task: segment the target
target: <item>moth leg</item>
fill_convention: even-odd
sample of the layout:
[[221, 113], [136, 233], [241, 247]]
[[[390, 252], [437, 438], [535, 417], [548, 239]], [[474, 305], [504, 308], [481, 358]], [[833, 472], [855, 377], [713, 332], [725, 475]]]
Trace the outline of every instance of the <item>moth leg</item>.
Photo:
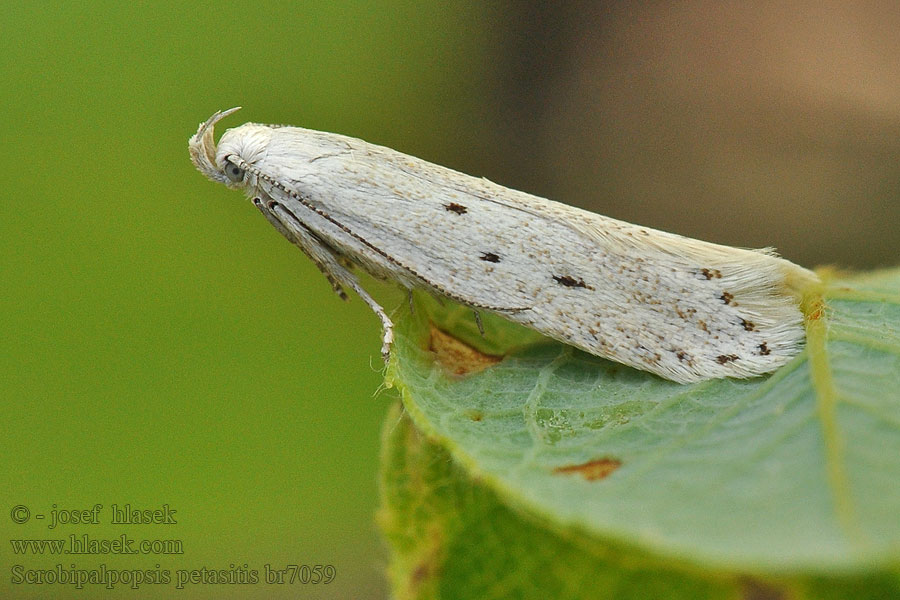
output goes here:
[[480, 314], [477, 310], [473, 310], [473, 313], [476, 324], [481, 335], [484, 336], [485, 332], [481, 318]]
[[393, 323], [385, 311], [362, 287], [351, 273], [345, 272], [351, 279], [343, 283], [355, 291], [368, 305], [376, 314], [382, 322], [383, 330], [382, 346], [381, 351], [383, 360], [387, 363], [390, 357], [390, 347], [394, 339], [393, 330]]
[[285, 237], [300, 248], [313, 262], [319, 270], [323, 273], [335, 292], [342, 300], [347, 301], [349, 298], [339, 282], [322, 262], [315, 256], [308, 251], [306, 247], [297, 240], [295, 235], [289, 230], [285, 226], [259, 198], [254, 198], [253, 203], [273, 226]]
[[280, 226], [276, 226], [282, 233], [287, 232], [286, 236], [309, 256], [332, 283], [334, 287], [343, 293], [342, 285], [348, 287], [357, 293], [375, 313], [381, 321], [383, 328], [383, 333], [381, 353], [385, 362], [389, 361], [390, 347], [394, 339], [393, 324], [386, 312], [366, 291], [351, 272], [340, 263], [340, 259], [305, 227], [292, 213], [279, 203], [271, 201], [267, 203], [259, 203], [260, 210], [271, 215], [271, 219], [278, 221]]

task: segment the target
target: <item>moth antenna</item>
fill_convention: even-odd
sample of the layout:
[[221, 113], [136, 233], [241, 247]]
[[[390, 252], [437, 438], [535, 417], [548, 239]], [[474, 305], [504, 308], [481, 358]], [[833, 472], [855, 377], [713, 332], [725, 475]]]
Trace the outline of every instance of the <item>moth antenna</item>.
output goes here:
[[212, 181], [225, 184], [229, 183], [227, 176], [215, 165], [216, 147], [214, 139], [214, 127], [216, 123], [240, 109], [242, 107], [236, 107], [223, 111], [218, 111], [205, 122], [200, 125], [196, 134], [189, 139], [189, 151], [193, 165]]

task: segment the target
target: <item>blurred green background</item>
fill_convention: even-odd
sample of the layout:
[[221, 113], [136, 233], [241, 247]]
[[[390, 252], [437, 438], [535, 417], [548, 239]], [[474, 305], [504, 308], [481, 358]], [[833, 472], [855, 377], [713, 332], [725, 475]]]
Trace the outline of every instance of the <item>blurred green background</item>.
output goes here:
[[[206, 181], [188, 160], [187, 139], [214, 110], [245, 106], [224, 128], [248, 121], [286, 123], [354, 135], [514, 187], [635, 222], [735, 246], [774, 246], [795, 262], [862, 268], [898, 264], [900, 172], [900, 17], [888, 8], [835, 3], [755, 4], [753, 8], [702, 2], [622, 8], [616, 2], [297, 2], [7, 3], [0, 29], [0, 137], [3, 159], [0, 213], [0, 362], [2, 546], [0, 597], [172, 597], [173, 585], [106, 588], [13, 584], [12, 566], [145, 569], [215, 569], [312, 564], [333, 564], [338, 576], [330, 586], [191, 585], [181, 594], [191, 598], [386, 598], [383, 571], [388, 559], [374, 523], [379, 429], [392, 393], [380, 392], [379, 322], [358, 298], [342, 304], [310, 262], [277, 234], [241, 195]], [[133, 538], [182, 539], [184, 555], [39, 556], [14, 554], [9, 539], [112, 538], [124, 533]], [[9, 511], [18, 504], [49, 517], [51, 509], [86, 509], [102, 503], [101, 525], [67, 525], [48, 531], [46, 522], [14, 523]], [[110, 504], [177, 509], [177, 525], [114, 526], [108, 523]], [[391, 307], [404, 300], [390, 285], [372, 284], [376, 295]]]

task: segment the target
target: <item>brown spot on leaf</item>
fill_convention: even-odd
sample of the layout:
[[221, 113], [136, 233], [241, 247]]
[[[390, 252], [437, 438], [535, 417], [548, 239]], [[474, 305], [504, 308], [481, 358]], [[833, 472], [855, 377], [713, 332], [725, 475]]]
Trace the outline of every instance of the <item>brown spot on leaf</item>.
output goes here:
[[430, 572], [430, 563], [422, 561], [413, 568], [410, 574], [410, 582], [414, 588], [419, 586], [424, 580], [426, 580]]
[[609, 457], [604, 457], [580, 464], [563, 466], [555, 468], [553, 472], [556, 474], [576, 474], [581, 475], [586, 481], [595, 481], [603, 479], [607, 477], [615, 471], [622, 465], [622, 461], [618, 459]]
[[785, 590], [779, 588], [770, 583], [751, 577], [744, 577], [742, 581], [742, 600], [785, 600], [789, 597]]
[[440, 330], [431, 323], [429, 345], [429, 350], [435, 354], [435, 361], [449, 374], [460, 376], [479, 372], [501, 361], [503, 357], [483, 353], [453, 336]]
[[468, 409], [464, 413], [468, 418], [474, 422], [481, 422], [484, 416], [482, 411], [475, 409]]
[[434, 586], [433, 582], [441, 575], [442, 553], [443, 547], [441, 535], [436, 529], [426, 533], [427, 538], [424, 542], [424, 547], [417, 552], [416, 561], [410, 568], [405, 586], [403, 597], [421, 597], [423, 590], [427, 590]]
[[812, 321], [816, 321], [822, 319], [825, 315], [825, 309], [823, 300], [819, 298], [809, 302], [804, 308], [807, 320]]

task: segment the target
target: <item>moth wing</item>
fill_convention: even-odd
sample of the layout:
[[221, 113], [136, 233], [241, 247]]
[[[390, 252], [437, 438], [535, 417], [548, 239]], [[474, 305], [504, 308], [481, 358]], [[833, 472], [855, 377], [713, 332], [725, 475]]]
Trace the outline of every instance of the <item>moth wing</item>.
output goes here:
[[322, 154], [288, 186], [315, 209], [308, 216], [311, 227], [376, 274], [397, 278], [410, 286], [421, 285], [472, 306], [490, 309], [583, 350], [681, 381], [724, 376], [748, 376], [770, 371], [793, 357], [804, 335], [794, 282], [806, 282], [814, 275], [766, 252], [730, 248], [636, 226], [513, 190], [353, 138], [310, 132], [328, 137], [315, 140]]

